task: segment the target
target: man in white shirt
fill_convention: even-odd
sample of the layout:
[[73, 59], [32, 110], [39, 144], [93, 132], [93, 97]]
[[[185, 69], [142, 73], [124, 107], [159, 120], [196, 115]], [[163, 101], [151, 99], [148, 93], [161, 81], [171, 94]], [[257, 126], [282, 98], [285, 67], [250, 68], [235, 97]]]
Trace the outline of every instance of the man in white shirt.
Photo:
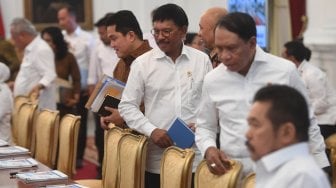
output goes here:
[[[129, 127], [138, 131], [150, 137], [148, 147], [145, 180], [145, 188], [160, 187], [160, 162], [164, 149], [174, 144], [166, 132], [170, 127], [171, 122], [178, 116], [183, 120], [193, 129], [199, 107], [199, 102], [202, 90], [202, 85], [204, 77], [212, 68], [209, 58], [205, 53], [190, 47], [183, 45], [183, 40], [187, 32], [188, 23], [188, 19], [183, 9], [175, 4], [166, 4], [157, 8], [152, 12], [153, 34], [158, 45], [159, 49], [154, 49], [140, 56], [133, 62], [126, 86], [123, 93], [121, 101], [119, 105], [119, 110], [121, 115]], [[194, 168], [201, 159], [201, 155], [195, 146], [196, 154]], [[139, 108], [142, 101], [144, 102], [145, 111], [144, 115]]]
[[256, 161], [256, 188], [267, 188], [271, 187], [284, 188], [293, 187], [316, 188], [326, 188], [330, 187], [326, 174], [320, 169], [310, 151], [308, 144], [308, 132], [310, 123], [307, 102], [300, 92], [291, 87], [283, 85], [272, 85], [261, 88], [255, 95], [251, 109], [247, 118], [249, 128], [246, 134], [246, 144], [251, 154], [252, 160]]
[[[215, 174], [223, 174], [227, 170], [223, 164], [230, 158], [238, 160], [243, 163], [243, 172], [246, 174], [253, 171], [253, 165], [246, 147], [244, 135], [248, 127], [246, 120], [247, 113], [251, 106], [253, 96], [258, 89], [264, 86], [275, 83], [288, 85], [296, 88], [306, 96], [305, 87], [295, 67], [291, 62], [264, 52], [260, 47], [256, 45], [256, 26], [252, 17], [244, 13], [230, 13], [222, 18], [218, 23], [215, 32], [215, 44], [218, 52], [218, 56], [222, 63], [207, 75], [204, 81], [200, 111], [198, 117], [196, 127], [196, 144], [203, 154], [207, 162], [210, 171]], [[324, 141], [316, 122], [316, 119], [311, 112], [311, 126], [309, 131], [310, 141], [310, 146], [317, 161], [321, 168], [329, 166], [328, 160], [324, 151], [325, 147]], [[216, 148], [216, 133], [220, 130], [220, 148]]]
[[58, 11], [58, 21], [61, 28], [65, 30], [63, 34], [64, 34], [65, 39], [69, 44], [69, 50], [75, 57], [77, 61], [80, 70], [81, 78], [81, 93], [79, 102], [77, 105], [77, 110], [81, 118], [81, 122], [78, 139], [77, 156], [77, 162], [76, 166], [81, 167], [86, 143], [87, 127], [87, 116], [88, 110], [84, 107], [88, 99], [88, 83], [87, 85], [88, 77], [88, 72], [91, 50], [94, 44], [94, 38], [89, 32], [82, 30], [76, 20], [76, 13], [73, 7], [66, 5]]
[[284, 48], [282, 56], [287, 59], [294, 63], [299, 71], [301, 78], [302, 78], [307, 89], [309, 98], [311, 102], [321, 130], [321, 134], [323, 135], [325, 139], [332, 134], [336, 133], [336, 95], [334, 90], [328, 81], [326, 74], [321, 70], [317, 67], [310, 63], [305, 60], [308, 49], [305, 47], [301, 41], [291, 41], [284, 44]]
[[11, 143], [11, 120], [14, 103], [13, 99], [13, 95], [6, 81], [8, 81], [10, 77], [10, 70], [7, 65], [3, 64], [5, 63], [0, 62], [0, 107], [1, 105], [0, 112], [0, 139], [9, 142], [7, 143]]
[[[89, 96], [94, 91], [95, 86], [98, 82], [103, 76], [104, 74], [113, 77], [113, 72], [119, 60], [114, 49], [110, 45], [111, 40], [107, 37], [107, 29], [106, 22], [108, 17], [112, 15], [112, 13], [108, 13], [94, 24], [97, 28], [99, 39], [96, 41], [91, 54], [88, 75], [88, 84]], [[101, 128], [100, 121], [100, 117], [98, 114], [94, 114], [95, 124], [95, 144], [97, 148], [98, 152], [98, 160], [99, 164], [98, 169], [98, 174], [97, 178], [101, 179], [101, 173], [102, 173], [101, 169], [104, 152], [104, 129]]]
[[11, 22], [10, 28], [11, 36], [15, 46], [19, 49], [24, 51], [23, 59], [17, 76], [14, 85], [14, 96], [22, 95], [26, 96], [30, 96], [35, 95], [38, 97], [38, 107], [41, 109], [45, 108], [53, 110], [56, 110], [56, 91], [55, 80], [57, 76], [56, 73], [54, 61], [54, 54], [52, 50], [48, 44], [38, 36], [35, 28], [30, 21], [23, 18], [16, 18]]

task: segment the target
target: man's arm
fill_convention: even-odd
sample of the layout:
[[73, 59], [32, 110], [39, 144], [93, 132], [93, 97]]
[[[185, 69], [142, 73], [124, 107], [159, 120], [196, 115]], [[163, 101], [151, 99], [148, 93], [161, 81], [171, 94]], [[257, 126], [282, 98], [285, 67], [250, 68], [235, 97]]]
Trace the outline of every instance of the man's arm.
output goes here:
[[[310, 119], [309, 136], [309, 145], [312, 152], [316, 161], [321, 168], [323, 168], [329, 166], [330, 164], [326, 155], [325, 150], [325, 146], [324, 139], [321, 134], [319, 126], [318, 126], [316, 117], [314, 114], [311, 104], [311, 102], [308, 102], [309, 106]], [[304, 84], [297, 71], [293, 69], [290, 76], [289, 85], [295, 88], [303, 94], [307, 101], [311, 100], [308, 97], [307, 91]]]
[[118, 107], [119, 112], [129, 127], [138, 131], [146, 135], [146, 136], [150, 136], [153, 131], [157, 128], [155, 125], [151, 124], [141, 111], [139, 107], [144, 96], [144, 89], [145, 85], [144, 80], [141, 69], [140, 63], [135, 60], [132, 65], [129, 75], [128, 80], [123, 92], [122, 96], [121, 101]]

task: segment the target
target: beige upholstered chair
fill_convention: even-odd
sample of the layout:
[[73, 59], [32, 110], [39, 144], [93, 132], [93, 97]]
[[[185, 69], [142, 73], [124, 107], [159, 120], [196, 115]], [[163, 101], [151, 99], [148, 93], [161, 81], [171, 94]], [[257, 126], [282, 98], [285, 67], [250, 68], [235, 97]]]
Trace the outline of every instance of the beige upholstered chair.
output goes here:
[[119, 152], [118, 151], [118, 145], [120, 140], [124, 133], [124, 130], [118, 127], [114, 127], [105, 132], [104, 155], [102, 170], [102, 180], [89, 179], [81, 180], [77, 180], [76, 182], [87, 187], [94, 188], [99, 188], [103, 187], [110, 188], [117, 188], [118, 168], [119, 167], [118, 156]]
[[56, 157], [58, 140], [59, 126], [59, 112], [57, 111], [53, 111], [46, 109], [44, 109], [38, 113], [35, 123], [35, 128], [36, 132], [35, 137], [35, 152], [34, 157], [40, 162], [46, 165], [51, 168], [54, 168], [56, 163]]
[[171, 146], [164, 151], [163, 156], [161, 160], [161, 177], [160, 175], [161, 188], [172, 188], [170, 187], [179, 188], [191, 188], [192, 165], [195, 154], [195, 152], [191, 149], [183, 149], [173, 146]]
[[326, 147], [329, 151], [329, 157], [331, 162], [332, 170], [332, 187], [335, 188], [336, 188], [336, 134], [334, 134], [330, 136], [325, 140], [326, 146]]
[[76, 172], [75, 169], [76, 156], [77, 152], [77, 145], [78, 135], [80, 123], [80, 116], [75, 116], [71, 114], [66, 114], [61, 120], [59, 130], [59, 145], [57, 161], [57, 170], [58, 170], [66, 174], [70, 177], [71, 179]]
[[231, 170], [230, 170], [226, 173], [225, 174], [220, 176], [212, 174], [209, 170], [205, 160], [203, 160], [198, 166], [195, 175], [195, 188], [234, 188], [238, 186], [240, 175], [241, 177], [242, 166], [240, 162], [234, 160], [230, 160]]
[[255, 173], [251, 173], [247, 175], [243, 180], [242, 184], [242, 188], [254, 188], [255, 186], [255, 181], [256, 175]]
[[119, 164], [118, 175], [118, 179], [117, 183], [120, 188], [144, 188], [144, 181], [145, 167], [147, 151], [147, 137], [143, 135], [137, 135], [130, 133], [125, 133], [120, 140], [118, 146], [119, 154], [118, 158]]
[[12, 137], [12, 141], [13, 143], [17, 143], [18, 126], [17, 125], [18, 117], [18, 113], [19, 109], [23, 104], [28, 102], [30, 101], [29, 97], [25, 96], [16, 96], [14, 100], [14, 108], [12, 114], [12, 123], [11, 127]]
[[33, 153], [32, 149], [34, 144], [32, 141], [34, 139], [32, 139], [34, 135], [33, 125], [34, 119], [37, 109], [37, 104], [29, 102], [27, 103], [22, 104], [18, 111], [17, 115], [17, 119], [16, 123], [19, 128], [17, 128], [17, 136], [16, 145], [24, 147], [28, 149]]

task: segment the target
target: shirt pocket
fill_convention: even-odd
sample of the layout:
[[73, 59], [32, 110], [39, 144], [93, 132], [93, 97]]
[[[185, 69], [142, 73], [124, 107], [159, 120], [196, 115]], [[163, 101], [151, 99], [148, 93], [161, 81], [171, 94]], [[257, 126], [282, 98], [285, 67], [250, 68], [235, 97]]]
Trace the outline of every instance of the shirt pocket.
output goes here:
[[198, 105], [200, 102], [201, 95], [202, 89], [203, 81], [195, 81], [192, 79], [191, 79], [189, 84], [188, 97], [188, 104], [192, 109], [196, 109]]

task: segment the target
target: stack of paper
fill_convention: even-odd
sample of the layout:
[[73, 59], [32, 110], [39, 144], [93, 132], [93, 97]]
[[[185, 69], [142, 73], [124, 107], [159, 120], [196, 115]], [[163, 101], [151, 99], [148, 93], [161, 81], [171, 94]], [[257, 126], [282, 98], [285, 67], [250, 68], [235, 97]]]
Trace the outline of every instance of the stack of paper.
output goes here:
[[71, 184], [67, 185], [63, 184], [59, 184], [57, 185], [46, 185], [46, 188], [88, 188], [88, 187], [78, 184]]
[[42, 181], [59, 180], [67, 180], [68, 178], [69, 177], [65, 174], [57, 170], [50, 170], [52, 171], [34, 172], [18, 173], [16, 176], [16, 178], [21, 180], [27, 183], [38, 182]]
[[38, 162], [32, 158], [27, 158], [29, 159], [16, 159], [0, 160], [0, 169], [4, 169], [21, 168], [26, 168], [33, 167], [38, 165]]
[[121, 98], [122, 93], [125, 86], [125, 83], [122, 82], [112, 77], [105, 75], [104, 75], [100, 82], [96, 84], [96, 86], [89, 99], [85, 106], [88, 109], [94, 112], [97, 112], [104, 107], [102, 106], [109, 102], [108, 101], [104, 102], [105, 100], [111, 100], [111, 98], [106, 98], [108, 96], [112, 97], [118, 100]]
[[0, 139], [0, 147], [7, 146], [9, 145], [7, 141]]
[[18, 146], [9, 146], [7, 147], [0, 147], [0, 157], [9, 156], [16, 155], [29, 154], [29, 150], [25, 148]]

